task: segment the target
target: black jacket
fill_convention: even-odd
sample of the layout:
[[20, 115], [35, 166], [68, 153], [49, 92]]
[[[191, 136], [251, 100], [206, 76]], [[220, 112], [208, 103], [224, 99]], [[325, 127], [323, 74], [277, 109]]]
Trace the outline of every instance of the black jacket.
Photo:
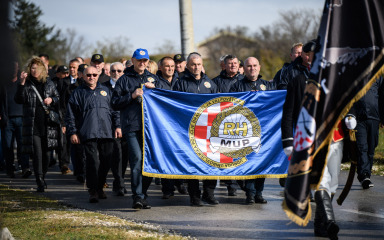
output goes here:
[[140, 98], [132, 99], [132, 93], [143, 84], [147, 82], [153, 82], [157, 88], [158, 84], [158, 80], [157, 76], [153, 74], [146, 70], [141, 76], [134, 70], [134, 66], [132, 66], [128, 68], [127, 67], [124, 75], [120, 77], [116, 83], [113, 93], [112, 101], [112, 105], [115, 110], [120, 112], [121, 120], [121, 124], [123, 132], [131, 132], [138, 131], [142, 129], [142, 111]]
[[259, 75], [257, 80], [255, 81], [251, 81], [245, 76], [242, 80], [238, 81], [235, 84], [234, 83], [229, 91], [230, 92], [237, 92], [256, 91], [275, 90], [276, 90], [276, 87], [274, 83], [261, 79], [261, 77], [263, 76]]
[[299, 56], [285, 68], [282, 69], [280, 77], [280, 81], [276, 85], [278, 90], [288, 89], [287, 88], [287, 86], [290, 81], [300, 74], [304, 74], [308, 79], [309, 73], [309, 69], [303, 65], [302, 66], [303, 59]]
[[304, 91], [306, 86], [307, 78], [305, 74], [299, 74], [287, 84], [287, 93], [285, 101], [283, 107], [283, 111], [281, 124], [281, 128], [283, 148], [290, 147], [288, 146], [293, 146], [293, 131], [295, 126], [296, 126], [300, 111], [301, 107], [302, 100], [304, 95]]
[[214, 81], [218, 87], [219, 92], [224, 93], [230, 92], [229, 91], [230, 89], [233, 84], [240, 80], [244, 78], [244, 75], [237, 73], [235, 76], [231, 77], [228, 76], [226, 70], [222, 70], [218, 76], [212, 79], [213, 83]]
[[70, 136], [77, 133], [81, 141], [85, 141], [91, 139], [100, 139], [113, 138], [113, 130], [120, 127], [120, 117], [118, 112], [114, 111], [111, 106], [111, 99], [112, 93], [110, 89], [98, 82], [96, 88], [93, 90], [84, 84], [75, 89], [70, 97], [67, 108], [67, 113], [65, 119], [67, 127], [67, 134]]
[[[26, 154], [33, 154], [33, 135], [34, 123], [36, 107], [37, 102], [39, 104], [41, 103], [37, 101], [37, 96], [35, 92], [32, 88], [32, 82], [28, 77], [24, 85], [18, 85], [17, 91], [15, 95], [15, 102], [23, 105], [23, 116], [22, 139], [22, 152]], [[50, 104], [50, 108], [58, 112], [59, 94], [53, 82], [48, 78], [46, 82], [43, 86], [44, 92], [43, 96], [40, 96], [44, 99], [49, 97], [52, 98], [52, 103]], [[55, 126], [47, 126], [48, 147], [53, 148], [58, 146], [58, 133], [59, 129]]]
[[350, 114], [354, 115], [358, 121], [363, 121], [368, 119], [381, 121], [379, 122], [384, 123], [384, 90], [383, 77], [379, 77], [373, 84], [364, 96], [358, 101], [354, 104], [350, 111]]
[[187, 68], [184, 72], [184, 76], [178, 80], [174, 87], [174, 91], [188, 92], [193, 93], [217, 93], [218, 91], [217, 85], [210, 79], [209, 79], [207, 75], [203, 73], [201, 73], [201, 78], [197, 81], [194, 76], [190, 73], [188, 69]]
[[98, 81], [99, 83], [103, 83], [109, 81], [110, 77], [111, 76], [106, 75], [104, 71], [104, 69], [102, 69], [102, 72], [99, 76]]
[[278, 71], [277, 72], [274, 77], [273, 80], [273, 81], [276, 85], [277, 86], [279, 85], [281, 76], [281, 72], [282, 72], [291, 64], [289, 63], [284, 63], [283, 67]]
[[158, 88], [169, 90], [172, 90], [178, 80], [178, 75], [176, 74], [173, 75], [171, 82], [170, 82], [162, 77], [162, 72], [159, 70], [156, 75], [157, 75], [158, 79], [159, 79]]

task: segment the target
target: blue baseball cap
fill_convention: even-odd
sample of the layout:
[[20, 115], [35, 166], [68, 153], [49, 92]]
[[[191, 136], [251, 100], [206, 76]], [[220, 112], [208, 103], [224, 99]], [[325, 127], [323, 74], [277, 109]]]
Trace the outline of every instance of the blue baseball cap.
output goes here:
[[138, 50], [137, 48], [133, 54], [132, 58], [134, 58], [138, 60], [142, 59], [146, 59], [150, 60], [149, 59], [148, 51], [145, 49], [139, 48]]

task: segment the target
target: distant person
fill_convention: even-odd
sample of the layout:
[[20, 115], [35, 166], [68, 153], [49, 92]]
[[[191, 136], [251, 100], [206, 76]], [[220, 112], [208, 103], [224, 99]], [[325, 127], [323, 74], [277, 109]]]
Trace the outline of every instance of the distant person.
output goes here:
[[157, 77], [149, 72], [146, 68], [149, 61], [148, 50], [139, 48], [134, 51], [132, 58], [133, 66], [126, 68], [125, 73], [116, 83], [113, 94], [112, 102], [112, 106], [121, 113], [122, 126], [123, 136], [127, 142], [130, 156], [124, 156], [129, 159], [131, 174], [131, 187], [133, 195], [133, 203], [132, 208], [137, 209], [147, 209], [151, 208], [147, 201], [147, 191], [153, 178], [147, 177], [142, 175], [143, 154], [142, 113], [141, 105], [143, 92], [142, 85], [144, 85], [148, 88], [154, 88], [158, 81]]
[[220, 65], [221, 71], [225, 70], [225, 65], [224, 60], [228, 55], [227, 54], [222, 56], [221, 56], [219, 60], [220, 61]]
[[79, 63], [80, 64], [84, 64], [84, 59], [81, 57], [77, 57], [74, 59], [77, 59]]
[[[176, 83], [173, 90], [177, 91], [194, 93], [199, 94], [217, 93], [218, 89], [216, 85], [207, 75], [202, 72], [203, 64], [203, 60], [200, 54], [196, 53], [191, 53], [187, 59], [187, 63], [186, 68], [183, 75]], [[215, 198], [214, 193], [217, 184], [217, 180], [203, 180], [203, 194], [201, 198], [201, 192], [199, 186], [199, 180], [195, 179], [188, 179], [188, 190], [190, 197], [190, 206], [203, 206], [201, 199], [208, 204], [215, 205], [219, 204], [219, 201]]]
[[294, 43], [291, 49], [290, 55], [291, 63], [285, 63], [282, 68], [276, 74], [273, 80], [274, 81], [276, 85], [278, 90], [286, 89], [289, 82], [295, 77], [302, 72], [303, 72], [302, 66], [300, 61], [302, 61], [297, 57], [301, 56], [303, 45], [302, 43]]
[[105, 63], [103, 69], [104, 69], [104, 73], [108, 76], [110, 76], [110, 65], [112, 64], [108, 63]]
[[243, 60], [239, 60], [239, 73], [243, 75], [244, 75], [244, 64]]
[[56, 69], [50, 66], [49, 64], [50, 60], [49, 55], [45, 54], [40, 54], [39, 56], [43, 62], [45, 66], [48, 73], [48, 77], [49, 75], [50, 79], [53, 79], [55, 76]]
[[58, 127], [48, 122], [48, 118], [46, 112], [54, 110], [58, 112], [59, 95], [53, 82], [48, 78], [46, 68], [42, 60], [38, 57], [32, 57], [27, 64], [27, 72], [22, 72], [20, 76], [20, 84], [15, 95], [15, 102], [23, 105], [23, 114], [22, 147], [23, 153], [32, 156], [34, 172], [36, 180], [38, 192], [44, 192], [45, 186], [45, 176], [48, 169], [50, 154], [50, 149], [58, 148]]
[[99, 54], [93, 54], [91, 60], [90, 65], [94, 67], [98, 70], [99, 77], [98, 81], [99, 83], [103, 83], [107, 81], [109, 81], [110, 77], [109, 76], [105, 74], [104, 65], [105, 65], [104, 60], [104, 59], [103, 55]]
[[119, 113], [112, 110], [111, 105], [111, 98], [112, 94], [110, 90], [98, 82], [99, 72], [95, 67], [87, 67], [84, 72], [84, 83], [73, 91], [68, 103], [67, 113], [66, 117], [67, 131], [73, 145], [81, 143], [83, 145], [86, 157], [86, 182], [89, 194], [89, 203], [96, 203], [101, 199], [106, 199], [107, 197], [103, 189], [110, 166], [110, 160], [113, 155], [113, 137], [117, 138], [121, 138], [121, 133]]
[[[253, 57], [248, 57], [244, 62], [244, 68], [245, 76], [242, 80], [237, 82], [233, 84], [229, 92], [235, 92], [256, 91], [260, 91], [277, 90], [274, 84], [262, 79], [260, 73], [261, 66], [257, 58]], [[246, 204], [255, 204], [253, 203], [265, 204], [267, 203], [262, 194], [264, 188], [265, 178], [258, 178], [254, 179], [245, 180], [244, 187], [246, 194]]]
[[186, 63], [184, 56], [181, 54], [177, 54], [175, 55], [174, 55], [173, 59], [175, 63], [175, 73], [176, 71], [179, 75], [185, 71]]
[[219, 75], [216, 77], [212, 79], [216, 84], [218, 86], [219, 92], [223, 93], [228, 92], [232, 85], [233, 84], [239, 80], [241, 80], [244, 76], [239, 73], [239, 61], [237, 57], [233, 55], [228, 55], [223, 59], [225, 69], [221, 71]]
[[147, 70], [151, 73], [155, 75], [156, 74], [158, 70], [158, 66], [156, 62], [152, 60], [151, 59], [148, 63], [147, 68]]

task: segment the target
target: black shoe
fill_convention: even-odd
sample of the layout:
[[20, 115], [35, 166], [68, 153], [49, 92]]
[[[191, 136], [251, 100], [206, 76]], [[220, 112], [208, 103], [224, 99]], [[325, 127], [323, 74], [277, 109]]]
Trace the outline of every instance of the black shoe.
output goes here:
[[187, 189], [184, 185], [185, 184], [179, 184], [181, 185], [176, 186], [179, 193], [182, 194], [188, 194], [188, 190]]
[[121, 188], [119, 189], [116, 191], [115, 191], [117, 196], [125, 196], [124, 189], [125, 188]]
[[132, 208], [137, 209], [142, 209], [143, 207], [143, 200], [139, 197], [135, 197], [134, 201], [133, 202]]
[[264, 204], [268, 203], [267, 202], [267, 200], [265, 200], [261, 195], [256, 195], [255, 198], [255, 203]]
[[97, 192], [99, 200], [100, 199], [107, 199], [107, 196], [103, 190], [98, 190]]
[[148, 203], [146, 199], [143, 199], [142, 201], [143, 205], [142, 209], [151, 209], [151, 207]]
[[228, 194], [228, 196], [237, 196], [236, 191], [237, 193], [237, 189], [231, 186], [227, 186]]
[[155, 178], [155, 185], [161, 185], [161, 179], [159, 178]]
[[39, 192], [44, 192], [45, 190], [45, 189], [44, 185], [39, 185], [41, 186], [38, 186], [36, 191]]
[[85, 182], [85, 179], [83, 175], [78, 175], [76, 178], [78, 182], [83, 183]]
[[22, 178], [29, 178], [27, 177], [31, 176], [32, 173], [30, 169], [24, 169], [22, 172]]
[[361, 184], [364, 190], [365, 189], [369, 189], [371, 184], [372, 184], [373, 187], [373, 184], [369, 178], [365, 178], [362, 182], [361, 180]]
[[255, 203], [255, 201], [254, 197], [251, 196], [247, 196], [246, 200], [246, 204], [247, 204], [251, 205]]
[[125, 194], [129, 193], [128, 192], [126, 188], [125, 187], [123, 188], [124, 194]]
[[286, 178], [279, 178], [279, 183], [281, 187], [285, 187]]
[[97, 203], [99, 202], [98, 197], [99, 197], [97, 191], [95, 190], [89, 190], [89, 202], [92, 203]]
[[202, 197], [202, 201], [203, 201], [211, 205], [215, 205], [219, 204], [219, 201], [213, 196], [204, 196]]
[[203, 206], [203, 204], [201, 200], [199, 199], [201, 198], [197, 198], [198, 197], [194, 198], [191, 198], [190, 201], [190, 205], [192, 206], [199, 207]]
[[174, 196], [174, 195], [173, 191], [172, 193], [164, 193], [162, 197], [162, 199], [169, 199], [169, 198]]

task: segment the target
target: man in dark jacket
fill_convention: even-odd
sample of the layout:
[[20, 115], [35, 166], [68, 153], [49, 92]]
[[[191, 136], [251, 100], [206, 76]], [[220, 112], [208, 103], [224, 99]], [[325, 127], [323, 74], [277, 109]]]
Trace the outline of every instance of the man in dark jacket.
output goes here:
[[112, 102], [113, 109], [120, 111], [122, 122], [123, 137], [127, 140], [128, 148], [130, 154], [129, 161], [131, 172], [131, 187], [133, 195], [133, 209], [146, 209], [150, 208], [146, 200], [147, 196], [147, 191], [153, 178], [142, 176], [142, 166], [143, 160], [142, 145], [143, 141], [142, 126], [142, 110], [141, 105], [143, 92], [142, 85], [144, 85], [148, 88], [154, 88], [158, 83], [158, 78], [146, 69], [149, 61], [148, 50], [138, 48], [134, 53], [132, 57], [133, 66], [126, 68], [125, 73], [117, 82], [113, 93]]
[[[111, 107], [111, 91], [106, 87], [97, 82], [99, 75], [97, 69], [93, 67], [88, 67], [84, 73], [84, 84], [74, 90], [69, 100], [66, 119], [67, 129], [72, 144], [78, 144], [82, 142], [86, 157], [86, 182], [89, 189], [89, 202], [96, 203], [100, 199], [108, 198], [104, 192], [103, 188], [109, 168], [109, 159], [112, 157], [113, 145], [112, 137], [121, 138], [120, 120], [118, 112], [113, 111]], [[113, 133], [113, 128], [116, 131]]]
[[104, 67], [105, 64], [104, 61], [103, 55], [99, 54], [93, 54], [91, 60], [90, 65], [94, 67], [98, 70], [99, 76], [98, 82], [101, 83], [103, 83], [109, 81], [110, 77], [109, 76], [105, 74]]
[[[259, 75], [261, 67], [260, 63], [257, 59], [253, 57], [248, 57], [244, 62], [244, 70], [245, 76], [242, 81], [238, 81], [231, 86], [230, 92], [260, 91], [272, 90], [276, 90], [275, 83], [271, 82], [261, 79], [262, 75]], [[263, 198], [262, 193], [264, 186], [265, 178], [258, 178], [256, 179], [245, 180], [245, 184], [244, 189], [246, 192], [246, 203], [248, 204], [259, 203], [264, 204], [268, 202]]]
[[[126, 192], [124, 181], [124, 177], [128, 162], [128, 158], [126, 156], [129, 154], [127, 146], [127, 142], [122, 138], [114, 138], [114, 144], [113, 157], [111, 161], [111, 168], [114, 178], [112, 191], [118, 196], [124, 196]], [[110, 81], [105, 82], [101, 84], [109, 88], [112, 93], [116, 85], [117, 80], [124, 74], [124, 65], [119, 62], [115, 62], [110, 65], [110, 69], [111, 77]]]
[[283, 67], [276, 73], [273, 79], [273, 83], [274, 81], [278, 89], [286, 89], [287, 86], [286, 83], [282, 83], [280, 86], [281, 73], [285, 71], [294, 61], [298, 56], [301, 56], [302, 48], [303, 44], [301, 43], [294, 43], [292, 47], [290, 52], [290, 56], [291, 62], [289, 63], [284, 63]]
[[356, 140], [358, 148], [358, 152], [357, 177], [364, 189], [368, 189], [374, 186], [374, 185], [370, 178], [372, 169], [374, 152], [378, 144], [379, 126], [384, 124], [384, 110], [383, 106], [384, 96], [384, 88], [383, 77], [379, 77], [363, 97], [355, 103], [350, 112], [352, 116], [356, 118], [357, 122], [356, 131]]
[[220, 74], [216, 77], [212, 79], [216, 84], [218, 86], [219, 92], [224, 93], [228, 92], [232, 85], [233, 84], [239, 80], [241, 80], [244, 76], [239, 73], [239, 61], [237, 57], [233, 55], [227, 55], [224, 59], [224, 65], [225, 69], [220, 72]]
[[[174, 88], [175, 91], [195, 93], [203, 94], [212, 93], [217, 93], [218, 89], [215, 83], [210, 79], [202, 72], [203, 66], [203, 61], [199, 53], [191, 53], [187, 59], [187, 67], [182, 78], [178, 80]], [[203, 193], [202, 200], [208, 203], [214, 205], [219, 203], [214, 196], [214, 191], [216, 187], [217, 180], [203, 180]], [[191, 206], [201, 206], [203, 205], [200, 199], [201, 193], [199, 186], [199, 180], [192, 179], [188, 181], [188, 191], [190, 196]]]
[[168, 90], [172, 90], [178, 78], [177, 74], [175, 74], [175, 64], [174, 60], [170, 57], [166, 56], [168, 57], [163, 57], [159, 62], [159, 70], [157, 73], [157, 75], [159, 79], [159, 88]]

